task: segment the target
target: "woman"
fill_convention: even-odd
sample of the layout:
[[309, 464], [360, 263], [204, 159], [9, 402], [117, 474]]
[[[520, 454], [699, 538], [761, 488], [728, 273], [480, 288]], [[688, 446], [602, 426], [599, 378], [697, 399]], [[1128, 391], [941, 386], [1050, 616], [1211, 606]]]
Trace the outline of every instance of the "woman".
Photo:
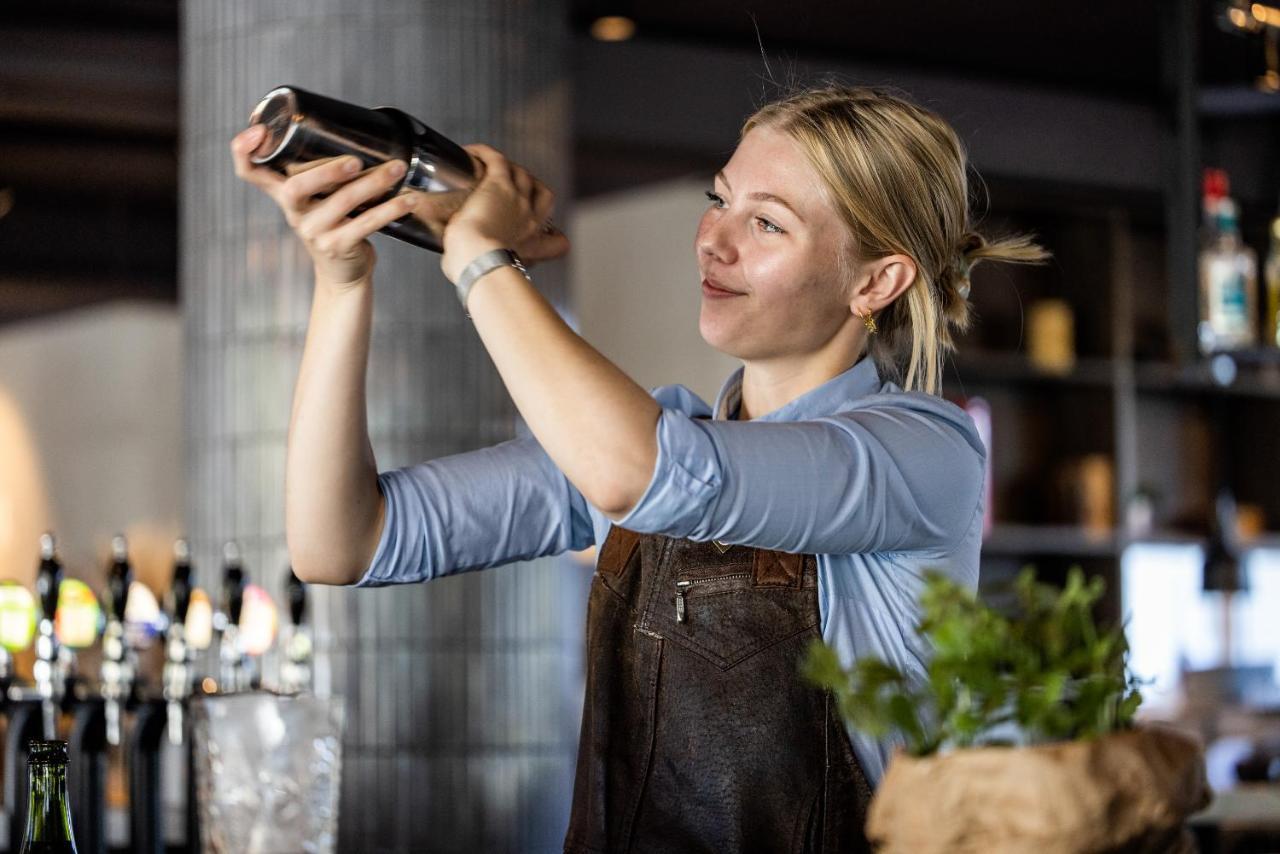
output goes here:
[[733, 156], [717, 176], [693, 244], [702, 279], [701, 334], [711, 345], [743, 361], [710, 407], [681, 385], [645, 391], [575, 334], [499, 250], [513, 249], [530, 262], [560, 256], [569, 250], [564, 236], [540, 228], [554, 207], [552, 194], [528, 172], [485, 145], [466, 147], [485, 166], [485, 178], [445, 228], [442, 261], [532, 436], [378, 475], [367, 435], [364, 391], [375, 257], [367, 235], [412, 209], [411, 199], [393, 199], [349, 220], [345, 212], [385, 192], [404, 164], [390, 164], [356, 177], [338, 160], [286, 180], [247, 162], [259, 130], [243, 132], [231, 143], [239, 175], [272, 195], [315, 259], [317, 286], [289, 435], [286, 500], [288, 541], [295, 569], [306, 581], [367, 586], [417, 581], [600, 544], [588, 607], [588, 675], [576, 783], [565, 852], [861, 851], [864, 810], [892, 746], [846, 730], [829, 695], [802, 683], [796, 669], [808, 642], [821, 636], [848, 662], [870, 654], [922, 675], [927, 652], [915, 635], [916, 601], [926, 570], [939, 569], [972, 586], [977, 583], [985, 451], [967, 414], [938, 396], [942, 358], [969, 321], [968, 270], [978, 260], [1041, 262], [1048, 254], [1022, 236], [989, 243], [970, 229], [966, 156], [952, 128], [930, 111], [881, 90], [830, 86], [804, 91], [759, 109], [746, 123]]

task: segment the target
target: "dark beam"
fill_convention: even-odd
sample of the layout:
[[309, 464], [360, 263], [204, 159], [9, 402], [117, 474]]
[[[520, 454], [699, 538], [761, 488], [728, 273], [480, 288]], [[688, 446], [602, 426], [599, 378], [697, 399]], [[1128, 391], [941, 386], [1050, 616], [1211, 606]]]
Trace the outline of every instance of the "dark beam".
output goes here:
[[[798, 60], [786, 69], [773, 68], [773, 75], [812, 82], [832, 73], [846, 82], [869, 85], [892, 84], [939, 113], [956, 127], [979, 171], [1107, 190], [1159, 192], [1166, 181], [1160, 157], [1167, 137], [1157, 105], [982, 79], [924, 74], [914, 70], [848, 62], [818, 66]], [[644, 151], [689, 153], [691, 169], [701, 168], [706, 160], [724, 162], [731, 155], [742, 120], [775, 92], [759, 54], [746, 50], [710, 50], [692, 45], [641, 40], [606, 45], [581, 35], [574, 40], [575, 136], [580, 150], [599, 152], [615, 147], [633, 158], [633, 172], [645, 174]], [[587, 173], [580, 183], [583, 188], [609, 183], [609, 179]]]

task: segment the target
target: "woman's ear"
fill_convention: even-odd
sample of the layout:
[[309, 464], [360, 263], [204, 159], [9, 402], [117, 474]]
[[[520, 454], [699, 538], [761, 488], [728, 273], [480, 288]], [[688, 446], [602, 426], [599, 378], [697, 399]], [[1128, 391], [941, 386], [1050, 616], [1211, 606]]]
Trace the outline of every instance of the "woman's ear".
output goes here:
[[876, 259], [865, 263], [861, 272], [861, 285], [855, 289], [850, 307], [854, 314], [861, 314], [868, 311], [877, 312], [888, 306], [915, 282], [918, 271], [915, 261], [907, 255], [896, 254]]

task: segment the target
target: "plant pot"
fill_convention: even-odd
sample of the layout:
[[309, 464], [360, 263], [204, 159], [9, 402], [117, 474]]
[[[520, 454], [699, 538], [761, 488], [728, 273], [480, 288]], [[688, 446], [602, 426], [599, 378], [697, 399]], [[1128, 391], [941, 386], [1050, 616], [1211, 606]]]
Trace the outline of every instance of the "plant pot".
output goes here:
[[1140, 727], [1095, 739], [1025, 747], [982, 747], [919, 758], [900, 753], [893, 758], [871, 804], [866, 833], [880, 854], [941, 854], [1029, 852], [1036, 854], [1084, 854], [1088, 852], [1176, 852], [1196, 850], [1183, 821], [1210, 801], [1201, 746], [1190, 736], [1168, 728]]

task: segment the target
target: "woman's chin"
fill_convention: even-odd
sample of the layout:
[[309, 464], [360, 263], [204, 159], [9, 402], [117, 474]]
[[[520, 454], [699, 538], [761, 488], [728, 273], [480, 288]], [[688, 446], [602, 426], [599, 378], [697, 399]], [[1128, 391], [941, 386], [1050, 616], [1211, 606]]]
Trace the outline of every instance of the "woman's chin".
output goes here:
[[734, 335], [724, 325], [709, 321], [704, 315], [700, 320], [699, 331], [702, 338], [707, 344], [718, 351], [735, 358], [739, 357], [737, 352], [740, 348], [740, 343]]

